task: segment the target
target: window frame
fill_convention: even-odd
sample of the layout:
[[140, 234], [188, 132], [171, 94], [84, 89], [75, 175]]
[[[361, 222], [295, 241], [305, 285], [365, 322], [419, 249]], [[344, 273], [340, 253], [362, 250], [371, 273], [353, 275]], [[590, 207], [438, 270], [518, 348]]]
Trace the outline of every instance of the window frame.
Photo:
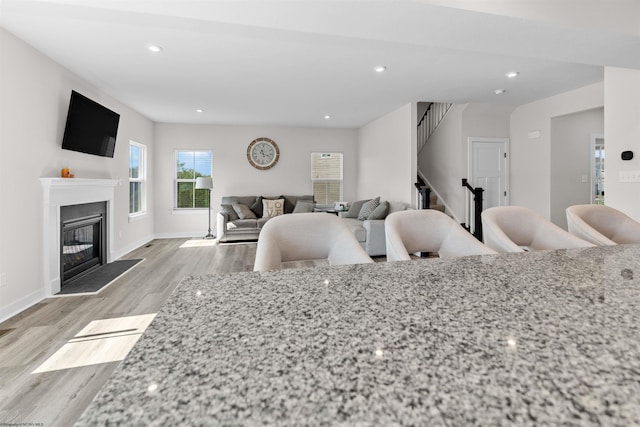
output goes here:
[[[314, 185], [317, 183], [329, 183], [338, 182], [340, 187], [339, 193], [339, 200], [337, 200], [333, 203], [318, 203], [316, 199], [316, 206], [320, 209], [330, 209], [335, 207], [335, 203], [342, 202], [344, 195], [344, 155], [342, 152], [330, 151], [313, 151], [310, 155], [310, 165], [311, 187], [311, 194], [313, 194], [315, 200]], [[316, 178], [313, 176], [314, 164], [314, 155], [338, 155], [340, 158], [340, 179], [332, 178]]]
[[[130, 139], [129, 144], [129, 218], [131, 219], [145, 215], [147, 212], [147, 161], [148, 153], [147, 146]], [[131, 183], [140, 183], [140, 210], [131, 213]], [[132, 147], [136, 147], [139, 151], [138, 166], [138, 178], [131, 177], [132, 164], [131, 163], [132, 158], [131, 151]]]
[[[192, 179], [178, 178], [178, 159], [179, 153], [201, 153], [208, 153], [210, 163], [209, 167], [211, 172], [210, 176], [213, 177], [213, 151], [210, 149], [184, 149], [180, 148], [174, 150], [173, 163], [174, 161], [173, 188], [173, 212], [176, 213], [198, 212], [202, 210], [209, 209], [209, 206], [205, 207], [196, 207], [195, 204], [196, 197], [195, 196], [195, 190], [196, 176]], [[190, 207], [178, 207], [178, 183], [182, 182], [193, 183], [194, 189], [193, 205]], [[205, 177], [209, 175], [201, 175]], [[212, 202], [209, 199], [209, 204]]]

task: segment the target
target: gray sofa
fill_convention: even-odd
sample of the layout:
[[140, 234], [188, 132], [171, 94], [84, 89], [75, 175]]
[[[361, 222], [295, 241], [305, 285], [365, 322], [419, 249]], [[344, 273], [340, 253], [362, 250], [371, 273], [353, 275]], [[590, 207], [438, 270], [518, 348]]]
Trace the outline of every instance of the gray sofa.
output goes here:
[[[271, 200], [284, 199], [284, 214], [289, 214], [295, 211], [304, 212], [312, 211], [315, 204], [314, 199], [312, 195], [304, 195], [302, 196], [271, 196], [267, 197], [257, 196], [228, 196], [222, 197], [220, 210], [217, 215], [216, 228], [217, 238], [219, 242], [246, 241], [257, 240], [262, 226], [271, 218], [263, 216], [263, 199]], [[250, 209], [256, 218], [239, 218], [230, 207], [236, 204], [243, 205]], [[297, 203], [299, 199], [302, 203]]]
[[[313, 195], [304, 195], [302, 196], [280, 196], [276, 197], [248, 196], [226, 196], [221, 198], [221, 208], [217, 215], [217, 223], [216, 234], [219, 242], [248, 241], [257, 240], [263, 226], [270, 218], [263, 217], [263, 200], [284, 199], [284, 214], [308, 211], [309, 203], [313, 204]], [[381, 215], [381, 219], [365, 219], [361, 220], [357, 218], [364, 203], [370, 200], [362, 200], [351, 203], [349, 211], [339, 212], [339, 215], [350, 229], [360, 244], [366, 251], [369, 256], [382, 256], [386, 254], [385, 225], [384, 217], [392, 212], [409, 209], [409, 204], [402, 202], [382, 202], [388, 204], [388, 209]], [[248, 207], [254, 214], [256, 218], [247, 219], [230, 217], [226, 211], [230, 211], [229, 207], [234, 204], [241, 204]], [[304, 209], [297, 209], [302, 205], [307, 205]], [[231, 211], [231, 215], [235, 214]]]
[[[362, 204], [358, 201], [353, 203], [350, 210], [346, 212], [340, 212], [339, 214], [358, 240], [369, 256], [381, 256], [386, 255], [386, 247], [385, 222], [384, 218], [380, 219], [357, 219]], [[384, 216], [390, 213], [403, 210], [410, 209], [410, 204], [402, 202], [388, 202], [389, 207]]]

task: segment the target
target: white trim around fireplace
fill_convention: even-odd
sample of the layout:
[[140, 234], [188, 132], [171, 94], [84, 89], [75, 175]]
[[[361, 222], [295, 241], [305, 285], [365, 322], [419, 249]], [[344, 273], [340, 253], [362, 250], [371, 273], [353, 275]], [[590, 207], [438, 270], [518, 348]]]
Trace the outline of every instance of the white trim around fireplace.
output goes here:
[[44, 291], [47, 297], [54, 295], [60, 291], [61, 282], [60, 275], [60, 207], [64, 206], [105, 201], [107, 202], [107, 216], [108, 238], [106, 255], [108, 263], [112, 261], [111, 247], [114, 237], [114, 199], [115, 187], [120, 184], [120, 180], [103, 179], [56, 178], [40, 178], [44, 193], [44, 237], [44, 267], [43, 271], [44, 283]]

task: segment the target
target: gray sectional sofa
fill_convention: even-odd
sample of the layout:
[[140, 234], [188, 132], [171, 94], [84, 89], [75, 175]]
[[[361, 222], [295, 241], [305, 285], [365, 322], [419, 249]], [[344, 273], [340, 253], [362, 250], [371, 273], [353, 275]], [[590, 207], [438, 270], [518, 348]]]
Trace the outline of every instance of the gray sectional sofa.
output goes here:
[[[283, 214], [294, 214], [298, 212], [309, 212], [314, 210], [315, 203], [312, 195], [305, 195], [301, 196], [273, 196], [269, 197], [255, 196], [222, 196], [220, 210], [217, 215], [217, 223], [216, 234], [219, 242], [250, 241], [257, 240], [263, 225], [271, 218], [264, 215], [264, 201], [284, 200]], [[370, 256], [382, 256], [386, 254], [385, 228], [384, 218], [389, 214], [396, 211], [409, 209], [409, 204], [401, 202], [385, 202], [379, 203], [379, 198], [374, 199], [362, 200], [351, 203], [348, 211], [337, 213], [351, 230], [358, 241]], [[375, 209], [367, 213], [361, 209], [369, 202], [369, 206], [375, 205]], [[245, 215], [241, 215], [244, 210]]]
[[[271, 218], [264, 215], [264, 205], [263, 200], [278, 200], [282, 199], [284, 201], [283, 214], [289, 214], [295, 212], [309, 212], [313, 211], [315, 205], [313, 195], [293, 196], [271, 196], [267, 197], [259, 196], [222, 196], [220, 210], [217, 215], [216, 231], [218, 242], [246, 241], [257, 240], [262, 226]], [[248, 214], [241, 218], [233, 207], [233, 205], [241, 205], [247, 207], [252, 214], [253, 212], [253, 219]]]

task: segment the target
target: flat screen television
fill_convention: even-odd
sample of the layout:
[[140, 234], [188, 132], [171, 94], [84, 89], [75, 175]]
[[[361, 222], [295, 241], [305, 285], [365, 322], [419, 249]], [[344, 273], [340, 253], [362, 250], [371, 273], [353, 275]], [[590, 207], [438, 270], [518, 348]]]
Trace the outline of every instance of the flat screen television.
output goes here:
[[72, 91], [62, 145], [63, 149], [112, 158], [114, 154], [117, 133], [120, 115], [75, 91]]

